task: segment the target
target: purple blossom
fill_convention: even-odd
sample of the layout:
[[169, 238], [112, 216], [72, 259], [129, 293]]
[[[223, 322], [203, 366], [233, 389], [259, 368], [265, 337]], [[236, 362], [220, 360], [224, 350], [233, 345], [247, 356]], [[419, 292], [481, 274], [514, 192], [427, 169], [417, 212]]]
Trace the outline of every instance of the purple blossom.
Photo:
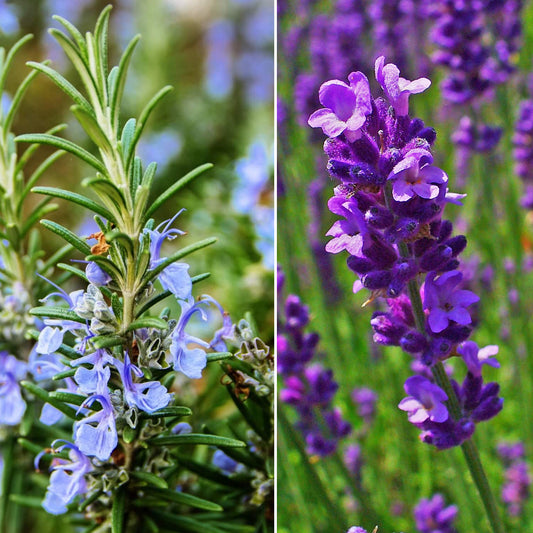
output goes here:
[[157, 410], [165, 407], [171, 402], [173, 395], [168, 393], [166, 389], [161, 383], [152, 381], [148, 382], [136, 383], [133, 381], [132, 374], [138, 377], [144, 377], [143, 371], [130, 362], [129, 354], [125, 353], [124, 364], [117, 360], [114, 361], [121, 377], [124, 389], [123, 390], [124, 399], [130, 407], [136, 407], [142, 411], [152, 413]]
[[367, 387], [354, 388], [351, 395], [352, 400], [357, 406], [358, 415], [364, 420], [366, 424], [370, 424], [373, 420], [375, 415], [375, 409], [378, 396], [375, 391]]
[[[221, 337], [225, 333], [229, 332], [231, 322], [228, 315], [225, 314], [219, 304], [213, 299], [205, 295], [203, 299], [191, 305], [182, 302], [182, 313], [178, 322], [172, 333], [172, 342], [170, 348], [171, 361], [175, 370], [181, 372], [190, 378], [197, 379], [201, 378], [203, 370], [207, 363], [206, 349], [210, 349], [220, 347]], [[207, 342], [186, 332], [185, 330], [189, 322], [194, 315], [198, 314], [203, 321], [208, 321], [208, 316], [205, 310], [212, 304], [221, 312], [224, 322], [223, 328], [217, 332], [211, 342]]]
[[387, 178], [393, 181], [393, 197], [396, 201], [405, 202], [417, 196], [427, 199], [434, 199], [440, 194], [440, 185], [448, 182], [448, 177], [445, 172], [438, 168], [431, 165], [433, 158], [430, 152], [424, 149], [416, 148], [409, 151], [402, 160], [393, 169]]
[[420, 533], [457, 533], [453, 524], [456, 518], [459, 509], [454, 505], [446, 507], [443, 496], [439, 494], [435, 494], [431, 499], [422, 499], [416, 506], [414, 510], [414, 514], [416, 526]]
[[435, 422], [444, 422], [448, 417], [448, 411], [443, 402], [449, 398], [442, 389], [425, 378], [421, 376], [412, 376], [405, 381], [404, 388], [409, 397], [403, 399], [398, 406], [402, 410], [408, 412], [408, 418], [411, 423], [421, 423], [429, 419]]
[[375, 73], [376, 79], [383, 89], [388, 100], [395, 110], [398, 116], [404, 116], [408, 114], [408, 99], [411, 94], [418, 94], [423, 92], [431, 85], [431, 81], [426, 78], [421, 78], [411, 81], [400, 77], [400, 72], [397, 66], [391, 63], [385, 65], [385, 56], [379, 56], [375, 63]]
[[352, 72], [348, 77], [350, 85], [338, 80], [332, 80], [325, 83], [319, 88], [319, 101], [325, 108], [314, 112], [309, 118], [308, 122], [311, 127], [321, 127], [324, 133], [330, 137], [336, 137], [344, 133], [347, 139], [352, 142], [361, 136], [360, 130], [366, 121], [366, 116], [372, 112], [369, 83], [367, 77], [360, 72]]
[[[162, 285], [163, 289], [171, 291], [174, 296], [180, 300], [191, 301], [192, 282], [188, 272], [189, 264], [176, 262], [169, 265], [159, 274], [158, 278]], [[145, 229], [143, 233], [148, 235], [150, 239], [150, 268], [153, 269], [163, 262], [165, 258], [160, 258], [161, 248], [165, 240], [172, 240], [177, 236], [186, 233], [171, 226], [175, 220], [183, 211], [183, 208], [173, 217], [163, 222], [154, 230]]]
[[462, 279], [462, 272], [456, 271], [446, 272], [440, 275], [434, 272], [428, 274], [424, 287], [424, 308], [429, 311], [428, 322], [430, 329], [435, 333], [439, 333], [446, 329], [452, 320], [461, 325], [467, 325], [471, 323], [471, 318], [469, 313], [465, 308], [479, 301], [479, 297], [470, 291], [464, 290], [454, 290]]
[[54, 515], [58, 515], [67, 512], [67, 505], [73, 501], [76, 496], [84, 494], [87, 487], [85, 477], [93, 468], [90, 461], [77, 447], [70, 443], [66, 442], [56, 450], [61, 453], [66, 447], [69, 451], [69, 461], [62, 459], [54, 459], [52, 466], [53, 471], [50, 477], [50, 481], [45, 498], [42, 505], [47, 512]]
[[22, 397], [19, 381], [24, 378], [27, 372], [27, 364], [18, 360], [13, 356], [4, 351], [0, 353], [0, 424], [9, 425], [15, 425], [20, 423], [26, 409], [26, 403]]
[[[94, 456], [103, 461], [107, 461], [118, 444], [118, 438], [115, 421], [115, 413], [108, 395], [92, 395], [82, 405], [80, 409], [84, 407], [89, 407], [94, 401], [98, 401], [102, 407], [102, 409], [75, 423], [74, 428], [75, 442], [80, 452], [88, 456]], [[91, 425], [96, 422], [96, 426]]]
[[461, 355], [470, 373], [477, 377], [481, 376], [482, 365], [486, 364], [495, 368], [499, 368], [500, 366], [499, 362], [491, 356], [498, 354], [498, 346], [494, 345], [490, 345], [480, 349], [474, 341], [466, 341], [457, 348], [457, 352]]
[[85, 273], [90, 283], [98, 287], [106, 285], [112, 280], [111, 276], [100, 268], [95, 262], [87, 262]]

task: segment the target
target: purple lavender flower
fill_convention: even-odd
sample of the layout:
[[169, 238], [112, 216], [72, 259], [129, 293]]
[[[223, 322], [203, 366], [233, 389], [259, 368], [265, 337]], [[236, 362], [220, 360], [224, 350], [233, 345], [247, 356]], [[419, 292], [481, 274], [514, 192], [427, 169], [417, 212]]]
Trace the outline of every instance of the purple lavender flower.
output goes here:
[[512, 516], [518, 516], [522, 514], [523, 507], [530, 494], [531, 477], [528, 463], [524, 460], [525, 456], [525, 445], [521, 442], [513, 443], [500, 443], [497, 448], [498, 453], [506, 466], [504, 477], [505, 481], [502, 487], [501, 494], [502, 500], [506, 506], [508, 513]]
[[525, 100], [520, 103], [518, 113], [518, 117], [515, 124], [515, 132], [513, 138], [513, 153], [515, 161], [515, 173], [524, 181], [525, 189], [522, 199], [522, 206], [526, 209], [533, 209], [533, 166], [531, 162], [533, 161], [533, 100]]
[[351, 426], [344, 420], [340, 411], [332, 405], [338, 385], [334, 379], [332, 370], [325, 368], [318, 364], [307, 365], [312, 361], [319, 338], [316, 333], [308, 333], [304, 331], [309, 322], [309, 311], [296, 295], [290, 295], [285, 302], [286, 322], [279, 325], [277, 343], [279, 353], [278, 370], [284, 380], [284, 387], [280, 392], [280, 400], [293, 406], [300, 416], [296, 426], [304, 436], [307, 452], [314, 455], [326, 456], [334, 452], [337, 448], [339, 440], [351, 433]]
[[417, 505], [414, 510], [414, 514], [416, 526], [420, 533], [457, 533], [453, 524], [458, 512], [457, 506], [453, 505], [445, 507], [445, 502], [443, 496], [439, 494], [435, 494], [431, 499], [422, 499]]
[[409, 412], [408, 418], [411, 423], [421, 423], [429, 419], [435, 422], [444, 422], [448, 417], [448, 411], [443, 402], [449, 398], [442, 389], [425, 378], [421, 376], [412, 376], [406, 380], [404, 387], [406, 392], [409, 396], [401, 401], [398, 407], [402, 410]]
[[367, 425], [371, 424], [374, 418], [377, 399], [378, 397], [375, 391], [367, 387], [354, 388], [351, 395], [352, 400], [357, 406], [358, 415], [364, 420]]
[[431, 81], [426, 78], [422, 78], [412, 81], [400, 77], [400, 72], [397, 66], [391, 63], [385, 65], [385, 56], [379, 56], [375, 63], [375, 75], [378, 82], [382, 87], [388, 99], [398, 116], [404, 116], [408, 114], [408, 99], [411, 94], [418, 94], [423, 92], [431, 85]]
[[424, 308], [429, 311], [428, 322], [429, 326], [434, 333], [438, 333], [446, 329], [451, 320], [463, 326], [471, 323], [471, 318], [466, 308], [470, 305], [479, 301], [479, 297], [470, 291], [464, 290], [454, 290], [462, 279], [462, 273], [458, 271], [444, 272], [440, 277], [436, 272], [428, 274], [424, 288]]
[[431, 165], [433, 158], [429, 151], [417, 148], [411, 150], [406, 154], [404, 159], [395, 166], [387, 178], [393, 182], [393, 187], [392, 191], [393, 197], [396, 201], [405, 202], [417, 196], [427, 199], [434, 199], [439, 195], [440, 191], [439, 185], [444, 184], [449, 180], [446, 173], [440, 169]]
[[486, 364], [495, 368], [499, 368], [500, 366], [499, 362], [492, 357], [498, 353], [498, 346], [494, 345], [490, 345], [480, 349], [474, 341], [466, 341], [457, 348], [457, 352], [461, 355], [469, 371], [472, 375], [477, 377], [481, 376], [482, 365]]
[[505, 482], [502, 488], [501, 494], [502, 500], [506, 506], [508, 511], [511, 516], [518, 516], [522, 514], [524, 505], [528, 498], [530, 493], [531, 477], [528, 464], [523, 461], [519, 461], [512, 464], [505, 472]]
[[331, 137], [336, 137], [344, 133], [347, 139], [352, 142], [361, 136], [360, 130], [366, 120], [366, 116], [372, 112], [369, 83], [367, 77], [360, 72], [352, 72], [348, 77], [350, 85], [338, 80], [333, 80], [325, 83], [320, 87], [319, 96], [320, 103], [326, 108], [314, 112], [309, 118], [308, 122], [311, 127], [321, 127], [325, 134]]
[[[490, 419], [502, 409], [503, 401], [499, 396], [499, 387], [494, 383], [484, 384], [480, 373], [481, 360], [493, 352], [493, 348], [473, 354], [472, 345], [465, 345], [467, 374], [462, 384], [451, 381], [460, 409], [455, 418], [450, 417], [445, 404], [447, 394], [433, 382], [431, 367], [456, 354], [456, 348], [468, 339], [472, 330], [472, 319], [467, 308], [480, 299], [474, 293], [464, 288], [458, 255], [466, 248], [466, 238], [461, 235], [453, 236], [453, 224], [441, 216], [447, 203], [460, 204], [464, 196], [449, 192], [446, 172], [431, 165], [433, 158], [430, 148], [436, 137], [435, 131], [418, 118], [412, 119], [408, 116], [408, 96], [424, 91], [429, 85], [429, 80], [422, 78], [413, 82], [401, 78], [396, 65], [386, 65], [383, 55], [376, 62], [376, 76], [383, 88], [386, 98], [371, 99], [371, 110], [362, 124], [355, 140], [336, 132], [325, 141], [324, 149], [329, 159], [327, 169], [330, 175], [339, 182], [328, 204], [330, 211], [341, 217], [327, 233], [332, 237], [325, 250], [336, 253], [346, 250], [349, 255], [346, 265], [360, 277], [353, 284], [354, 293], [366, 287], [372, 293], [367, 303], [377, 298], [385, 298], [389, 309], [375, 312], [371, 321], [375, 341], [382, 344], [400, 346], [426, 366], [425, 376], [415, 376], [407, 380], [405, 387], [409, 396], [400, 402], [400, 408], [408, 412], [410, 421], [422, 430], [421, 439], [441, 449], [459, 445], [471, 436], [478, 422]], [[419, 316], [416, 325], [410, 299], [420, 275], [427, 275], [421, 293], [425, 316]]]
[[[73, 501], [76, 496], [84, 494], [86, 490], [86, 484], [85, 475], [91, 471], [93, 467], [90, 461], [77, 447], [70, 443], [66, 442], [57, 449], [58, 453], [68, 448], [70, 461], [62, 459], [54, 459], [52, 466], [53, 471], [50, 477], [50, 481], [45, 498], [42, 505], [47, 512], [54, 515], [58, 515], [67, 512], [67, 505]], [[58, 441], [52, 444], [55, 447]]]

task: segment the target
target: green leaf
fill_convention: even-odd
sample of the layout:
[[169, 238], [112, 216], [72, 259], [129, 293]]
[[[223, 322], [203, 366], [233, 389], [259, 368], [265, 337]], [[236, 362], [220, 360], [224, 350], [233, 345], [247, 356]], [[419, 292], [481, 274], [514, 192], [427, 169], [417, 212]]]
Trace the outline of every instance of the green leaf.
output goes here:
[[3, 131], [6, 132], [11, 130], [13, 119], [26, 92], [34, 78], [38, 75], [38, 72], [34, 71], [29, 74], [26, 77], [18, 87], [12, 101], [8, 112], [3, 125]]
[[157, 170], [157, 163], [153, 162], [151, 162], [146, 169], [142, 179], [142, 186], [147, 188], [150, 189]]
[[125, 210], [125, 200], [121, 191], [110, 181], [100, 176], [100, 177], [84, 179], [82, 185], [93, 189], [100, 197], [103, 201], [106, 199], [119, 210]]
[[87, 114], [94, 116], [94, 113], [89, 103], [81, 93], [68, 81], [61, 75], [53, 69], [41, 63], [30, 61], [25, 63], [30, 67], [45, 74], [64, 92], [77, 104], [84, 109]]
[[199, 275], [192, 277], [191, 280], [193, 284], [197, 283], [206, 279], [210, 277], [211, 275], [211, 273], [207, 272], [208, 273], [203, 273]]
[[98, 18], [95, 28], [94, 37], [95, 35], [97, 66], [100, 74], [102, 86], [105, 87], [108, 65], [108, 31], [110, 12], [112, 8], [112, 5], [108, 5], [103, 9]]
[[132, 428], [128, 425], [126, 425], [123, 430], [122, 434], [122, 438], [126, 444], [130, 444], [136, 439], [137, 435], [137, 431], [133, 428]]
[[170, 187], [155, 200], [145, 214], [146, 220], [166, 201], [174, 195], [182, 188], [198, 176], [207, 170], [213, 167], [212, 163], [207, 163], [196, 168], [178, 180], [175, 184]]
[[37, 223], [42, 217], [49, 213], [54, 211], [58, 208], [58, 204], [50, 204], [50, 198], [47, 198], [39, 203], [34, 209], [29, 217], [25, 219], [20, 232], [20, 236], [23, 240], [27, 233], [32, 229], [33, 225]]
[[158, 475], [143, 471], [130, 471], [129, 473], [131, 477], [138, 480], [161, 489], [168, 489], [168, 485], [165, 479]]
[[[23, 153], [20, 157], [16, 165], [15, 174], [18, 175], [23, 169], [28, 162], [32, 155], [37, 151], [41, 144], [31, 144]], [[54, 135], [59, 132], [65, 129], [68, 126], [65, 124], [60, 124], [46, 131], [45, 134]], [[32, 181], [32, 187], [36, 180], [34, 180], [33, 175], [32, 176], [27, 183], [27, 187]], [[35, 172], [39, 171], [40, 167], [39, 166]], [[29, 190], [31, 187], [28, 187], [28, 192]]]
[[77, 507], [79, 512], [83, 512], [90, 504], [94, 502], [103, 494], [103, 490], [97, 490], [90, 495], [80, 503], [81, 504]]
[[[77, 268], [71, 265], [63, 263], [58, 263], [57, 266], [59, 268], [70, 273], [79, 277], [83, 280], [89, 283], [85, 273]], [[72, 249], [69, 244], [68, 246]]]
[[87, 111], [84, 107], [77, 105], [73, 105], [70, 109], [82, 127], [96, 145], [101, 149], [111, 152], [112, 148], [110, 141], [100, 126], [94, 114], [94, 113]]
[[111, 519], [111, 529], [112, 533], [123, 533], [125, 518], [126, 489], [123, 485], [116, 490], [112, 506]]
[[105, 234], [106, 241], [109, 242], [116, 241], [126, 249], [131, 256], [134, 256], [134, 250], [135, 246], [131, 238], [127, 234], [117, 231], [112, 231]]
[[121, 141], [123, 160], [126, 169], [127, 167], [127, 161], [129, 160], [129, 156], [133, 147], [132, 144], [134, 137], [136, 125], [136, 121], [134, 118], [130, 118], [126, 123], [122, 131], [121, 137]]
[[166, 445], [172, 446], [197, 444], [215, 446], [219, 447], [238, 448], [247, 447], [244, 442], [234, 439], [214, 435], [189, 433], [191, 434], [171, 435], [153, 438], [149, 441], [151, 445], [159, 446]]
[[33, 187], [32, 192], [37, 194], [41, 194], [64, 199], [86, 208], [95, 213], [96, 213], [109, 220], [116, 223], [113, 216], [109, 211], [99, 204], [88, 198], [82, 195], [62, 189], [51, 187]]
[[21, 381], [20, 384], [27, 390], [33, 394], [44, 402], [48, 403], [60, 411], [68, 417], [75, 420], [77, 416], [77, 414], [75, 410], [61, 401], [55, 398], [51, 397], [49, 393], [43, 389], [32, 383], [27, 381]]
[[157, 498], [164, 499], [168, 501], [186, 505], [197, 508], [209, 511], [223, 511], [223, 508], [217, 504], [190, 494], [176, 491], [154, 488], [150, 487], [145, 489], [148, 495], [153, 495]]
[[81, 57], [87, 59], [87, 50], [85, 41], [82, 35], [72, 23], [58, 15], [53, 15], [52, 18], [57, 21], [64, 26], [67, 31], [71, 34], [75, 41], [78, 46]]
[[151, 308], [155, 305], [163, 300], [172, 294], [172, 291], [167, 290], [160, 293], [158, 293], [147, 301], [139, 308], [135, 314], [136, 318], [140, 316]]
[[91, 339], [92, 344], [96, 349], [100, 349], [109, 348], [120, 345], [124, 344], [124, 339], [119, 336], [115, 336], [104, 335], [100, 336], [96, 336]]
[[52, 379], [55, 381], [59, 381], [63, 379], [73, 377], [78, 369], [74, 368], [66, 370], [54, 375]]
[[151, 413], [144, 412], [140, 414], [142, 418], [174, 417], [191, 416], [192, 414], [191, 409], [185, 406], [171, 406], [169, 407], [163, 408]]
[[63, 33], [55, 28], [48, 29], [48, 31], [60, 44], [72, 63], [78, 73], [93, 104], [99, 101], [98, 96], [97, 86], [89, 67], [89, 55], [88, 47], [84, 45], [83, 52]]
[[41, 508], [42, 506], [42, 498], [38, 497], [29, 496], [26, 494], [12, 494], [8, 497], [10, 501], [16, 504], [24, 507]]
[[129, 158], [126, 163], [126, 168], [129, 168], [133, 156], [135, 152], [135, 148], [147, 122], [153, 110], [164, 96], [174, 89], [172, 86], [165, 86], [159, 91], [152, 98], [148, 103], [140, 114], [135, 133]]
[[87, 398], [87, 397], [82, 395], [73, 393], [58, 391], [53, 391], [49, 393], [50, 397], [66, 403], [73, 404], [80, 407]]
[[20, 214], [23, 206], [24, 200], [34, 185], [37, 181], [48, 168], [58, 159], [66, 153], [61, 150], [55, 152], [49, 156], [46, 160], [42, 162], [39, 166], [32, 174], [26, 183], [22, 192], [20, 196], [19, 202], [17, 205], [17, 213]]
[[144, 285], [156, 278], [166, 267], [184, 257], [196, 251], [215, 243], [218, 240], [215, 238], [208, 238], [188, 246], [177, 252], [173, 254], [148, 273], [144, 280]]
[[220, 470], [202, 462], [198, 462], [193, 460], [188, 457], [182, 456], [178, 454], [177, 457], [180, 465], [190, 471], [206, 479], [208, 479], [218, 484], [233, 487], [238, 487], [242, 488], [249, 487], [250, 482], [249, 477], [235, 476], [229, 477], [223, 474]]
[[120, 105], [124, 89], [128, 67], [134, 50], [141, 37], [140, 35], [136, 35], [130, 42], [126, 48], [120, 60], [116, 77], [116, 82], [114, 83], [113, 90], [110, 95], [110, 101], [109, 106], [111, 110], [111, 121], [115, 129], [117, 129]]
[[168, 323], [164, 320], [154, 317], [145, 317], [136, 320], [129, 325], [127, 331], [134, 331], [138, 329], [145, 328], [155, 328], [163, 330], [168, 328]]
[[10, 69], [11, 64], [15, 56], [21, 47], [34, 37], [32, 34], [28, 34], [19, 40], [12, 46], [7, 55], [4, 62], [1, 66], [0, 87], [0, 93], [4, 92], [6, 78], [8, 73]]
[[86, 242], [81, 239], [71, 231], [60, 224], [45, 219], [46, 220], [41, 220], [41, 224], [47, 229], [55, 233], [64, 239], [75, 248], [80, 251], [84, 255], [89, 255], [91, 252], [91, 248]]
[[70, 153], [81, 159], [101, 173], [105, 175], [106, 171], [105, 166], [94, 156], [81, 147], [70, 141], [53, 135], [45, 134], [24, 134], [19, 136], [14, 140], [17, 142], [24, 142], [50, 145]]
[[35, 307], [30, 310], [30, 314], [34, 316], [52, 318], [54, 319], [67, 320], [80, 323], [81, 324], [86, 324], [86, 320], [80, 317], [73, 311], [69, 309], [60, 307], [52, 306], [42, 306], [40, 307]]
[[211, 362], [224, 360], [229, 359], [234, 357], [234, 355], [230, 352], [214, 352], [212, 353], [208, 353], [207, 356], [207, 362], [209, 363]]
[[196, 520], [186, 516], [176, 514], [157, 510], [149, 510], [150, 515], [154, 518], [157, 523], [161, 523], [168, 527], [172, 528], [171, 531], [175, 531], [191, 533], [227, 533], [223, 530], [221, 530], [213, 525], [201, 520]]

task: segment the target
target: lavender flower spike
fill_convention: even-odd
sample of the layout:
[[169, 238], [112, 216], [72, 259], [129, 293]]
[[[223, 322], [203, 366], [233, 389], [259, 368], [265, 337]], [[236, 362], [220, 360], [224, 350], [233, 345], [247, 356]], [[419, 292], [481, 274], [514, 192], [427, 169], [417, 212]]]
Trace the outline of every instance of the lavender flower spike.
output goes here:
[[422, 533], [456, 533], [456, 529], [453, 525], [459, 509], [454, 505], [445, 507], [444, 497], [440, 494], [436, 494], [430, 499], [423, 499], [417, 505], [414, 510], [414, 515], [417, 529]]
[[421, 376], [412, 376], [406, 380], [404, 387], [405, 391], [409, 396], [401, 401], [398, 406], [402, 410], [407, 411], [409, 421], [413, 423], [421, 423], [429, 419], [434, 422], [443, 422], [448, 419], [448, 412], [446, 407], [443, 402], [449, 398], [442, 389], [425, 378]]
[[360, 72], [352, 72], [348, 77], [350, 85], [338, 80], [332, 80], [325, 83], [320, 87], [319, 94], [320, 103], [326, 108], [315, 111], [309, 118], [308, 122], [311, 127], [321, 127], [324, 133], [330, 137], [337, 137], [343, 133], [351, 143], [361, 136], [360, 128], [366, 123], [366, 116], [370, 114], [372, 110], [369, 83], [365, 75]]
[[389, 101], [390, 101], [398, 116], [404, 116], [408, 114], [408, 100], [410, 95], [421, 93], [427, 89], [431, 84], [430, 80], [426, 78], [420, 78], [413, 81], [407, 80], [399, 76], [399, 70], [397, 66], [391, 63], [385, 65], [385, 56], [379, 56], [375, 63], [375, 73], [376, 79], [382, 87]]

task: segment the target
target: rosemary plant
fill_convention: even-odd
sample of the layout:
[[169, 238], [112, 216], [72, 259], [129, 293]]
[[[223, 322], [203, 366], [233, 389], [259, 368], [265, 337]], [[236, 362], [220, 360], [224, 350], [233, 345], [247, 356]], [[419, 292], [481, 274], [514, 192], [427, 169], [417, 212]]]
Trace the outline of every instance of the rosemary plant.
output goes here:
[[[17, 42], [6, 55], [5, 48], [0, 48], [0, 92], [6, 105], [0, 111], [0, 442], [0, 450], [3, 464], [0, 509], [0, 523], [4, 532], [4, 523], [16, 524], [21, 514], [9, 506], [9, 496], [13, 485], [24, 491], [27, 481], [21, 471], [32, 463], [24, 448], [14, 446], [16, 437], [21, 435], [43, 443], [42, 424], [33, 417], [39, 406], [31, 405], [35, 399], [19, 387], [22, 379], [39, 379], [40, 367], [36, 362], [32, 350], [34, 342], [28, 335], [28, 330], [37, 327], [37, 319], [30, 314], [30, 310], [46, 293], [47, 285], [42, 276], [52, 276], [56, 262], [71, 250], [69, 243], [45, 261], [39, 233], [35, 226], [41, 217], [57, 208], [48, 197], [34, 207], [29, 207], [30, 190], [44, 173], [65, 152], [56, 150], [28, 175], [24, 169], [38, 148], [38, 144], [32, 144], [18, 157], [12, 129], [14, 119], [28, 88], [37, 74], [31, 71], [20, 84], [12, 97], [7, 93], [6, 82], [17, 53], [33, 36], [28, 35]], [[50, 135], [60, 130], [62, 125], [50, 130]]]
[[[41, 220], [42, 225], [58, 235], [84, 256], [85, 270], [62, 262], [58, 266], [81, 281], [83, 288], [67, 293], [58, 283], [40, 307], [34, 307], [30, 314], [43, 320], [43, 328], [37, 333], [36, 360], [42, 364], [43, 378], [67, 381], [67, 388], [52, 391], [25, 380], [23, 387], [48, 404], [47, 424], [69, 419], [73, 422], [71, 439], [58, 439], [36, 457], [36, 468], [52, 470], [43, 506], [51, 515], [68, 513], [72, 520], [85, 522], [90, 531], [268, 531], [271, 515], [272, 459], [272, 369], [257, 363], [257, 357], [269, 360], [262, 344], [256, 344], [248, 366], [227, 350], [225, 339], [243, 338], [219, 303], [209, 296], [192, 297], [193, 286], [210, 274], [192, 276], [182, 258], [215, 242], [213, 237], [182, 248], [168, 257], [162, 256], [162, 244], [185, 233], [173, 227], [179, 214], [157, 226], [152, 217], [160, 206], [212, 165], [206, 164], [194, 169], [155, 199], [149, 198], [157, 164], [143, 165], [135, 150], [153, 108], [172, 89], [167, 86], [156, 94], [138, 117], [121, 123], [121, 104], [129, 63], [140, 36], [129, 43], [116, 66], [108, 70], [109, 5], [100, 15], [93, 33], [83, 35], [62, 17], [55, 17], [65, 30], [49, 30], [64, 50], [82, 82], [79, 88], [45, 63], [28, 63], [36, 72], [44, 73], [74, 101], [71, 110], [98, 150], [93, 153], [53, 132], [18, 136], [17, 143], [47, 144], [74, 155], [89, 165], [93, 174], [81, 183], [96, 198], [58, 188], [32, 187], [33, 192], [66, 200], [93, 213], [99, 231], [89, 236], [79, 235], [57, 222]], [[217, 433], [224, 428], [225, 436], [213, 435], [206, 424], [196, 432], [182, 419], [192, 414], [190, 408], [180, 404], [179, 396], [187, 380], [200, 378], [207, 362], [227, 361], [255, 380], [246, 399], [229, 386], [241, 417], [237, 424], [217, 424]], [[213, 313], [220, 316], [220, 327], [208, 335], [193, 322], [208, 321]], [[156, 314], [154, 306], [171, 297], [180, 305], [180, 317], [173, 317], [169, 307]], [[250, 413], [254, 407], [265, 413], [258, 424]], [[195, 448], [201, 444], [217, 449], [214, 453]], [[254, 432], [239, 429], [246, 421]], [[214, 484], [227, 489], [214, 490]], [[228, 466], [229, 459], [239, 465]], [[237, 373], [230, 372], [232, 383]]]

